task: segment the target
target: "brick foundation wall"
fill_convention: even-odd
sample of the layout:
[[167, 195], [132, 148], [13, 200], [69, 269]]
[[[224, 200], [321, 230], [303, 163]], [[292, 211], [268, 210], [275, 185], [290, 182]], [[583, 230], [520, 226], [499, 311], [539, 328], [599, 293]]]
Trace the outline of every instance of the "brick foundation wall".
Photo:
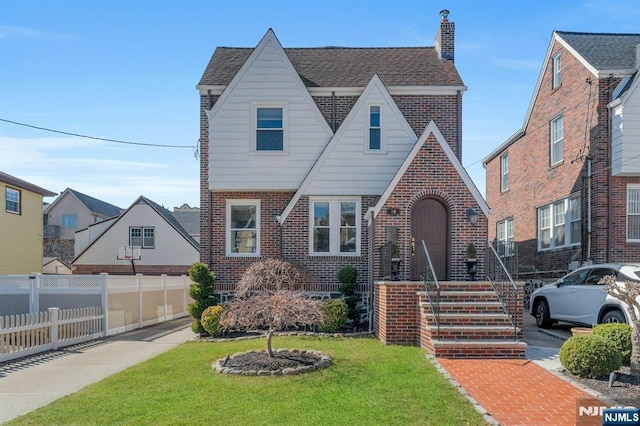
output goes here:
[[[111, 275], [133, 275], [132, 265], [123, 263], [122, 265], [74, 265], [73, 274], [92, 274], [107, 273]], [[164, 275], [175, 276], [188, 275], [188, 271], [192, 265], [137, 265], [136, 263], [135, 268], [137, 274], [152, 275]]]

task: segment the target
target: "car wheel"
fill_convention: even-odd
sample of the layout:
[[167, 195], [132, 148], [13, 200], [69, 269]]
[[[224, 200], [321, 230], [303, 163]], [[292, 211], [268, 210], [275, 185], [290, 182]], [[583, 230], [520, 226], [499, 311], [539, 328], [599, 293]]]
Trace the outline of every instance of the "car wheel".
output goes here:
[[621, 323], [625, 324], [626, 322], [624, 316], [621, 312], [617, 310], [607, 312], [602, 319], [602, 323]]
[[548, 304], [546, 300], [540, 300], [536, 302], [534, 313], [535, 311], [535, 315], [536, 323], [539, 328], [550, 328], [552, 323], [550, 316]]

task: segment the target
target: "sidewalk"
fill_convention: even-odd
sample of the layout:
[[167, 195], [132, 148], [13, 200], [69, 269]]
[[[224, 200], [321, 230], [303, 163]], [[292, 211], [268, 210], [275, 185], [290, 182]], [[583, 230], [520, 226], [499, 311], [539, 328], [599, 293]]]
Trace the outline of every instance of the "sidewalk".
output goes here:
[[84, 387], [139, 363], [154, 357], [187, 341], [195, 339], [195, 334], [190, 330], [191, 317], [186, 317], [96, 341], [93, 341], [0, 364], [0, 424], [50, 403], [59, 398], [77, 391]]

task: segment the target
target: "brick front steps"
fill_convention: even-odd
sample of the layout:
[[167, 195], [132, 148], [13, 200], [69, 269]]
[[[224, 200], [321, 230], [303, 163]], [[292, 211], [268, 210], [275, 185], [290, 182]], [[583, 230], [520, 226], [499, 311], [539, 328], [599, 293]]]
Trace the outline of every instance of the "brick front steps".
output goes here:
[[439, 325], [437, 325], [433, 311], [422, 282], [387, 282], [378, 284], [376, 300], [378, 310], [377, 327], [378, 337], [386, 344], [418, 344], [436, 357], [457, 358], [525, 358], [526, 343], [522, 342], [522, 294], [520, 293], [516, 311], [517, 315], [515, 329], [489, 282], [441, 282]]

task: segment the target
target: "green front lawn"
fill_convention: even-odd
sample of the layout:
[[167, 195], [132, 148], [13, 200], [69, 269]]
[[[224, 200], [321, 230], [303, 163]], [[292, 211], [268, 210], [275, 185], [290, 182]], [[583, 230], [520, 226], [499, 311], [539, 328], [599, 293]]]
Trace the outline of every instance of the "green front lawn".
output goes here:
[[64, 425], [112, 424], [153, 425], [163, 424], [216, 425], [439, 425], [474, 425], [485, 424], [482, 417], [462, 395], [436, 370], [419, 347], [384, 346], [377, 339], [368, 338], [274, 337], [273, 348], [316, 349], [332, 355], [333, 363], [329, 368], [297, 376], [265, 377], [252, 377], [217, 374], [211, 368], [212, 362], [229, 354], [255, 349], [264, 349], [265, 339], [217, 343], [205, 342], [190, 342], [150, 360], [115, 375], [13, 421], [9, 425], [31, 424]]

